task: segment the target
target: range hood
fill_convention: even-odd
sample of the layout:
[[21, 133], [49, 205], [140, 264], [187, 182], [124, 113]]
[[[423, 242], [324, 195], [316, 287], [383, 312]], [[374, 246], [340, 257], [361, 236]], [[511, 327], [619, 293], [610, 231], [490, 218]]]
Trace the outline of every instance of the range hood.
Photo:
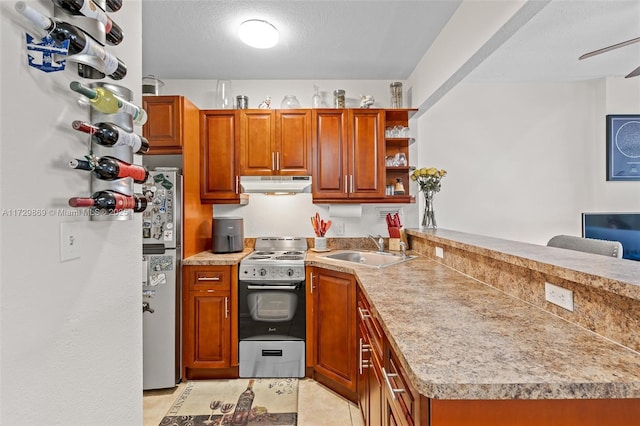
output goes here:
[[311, 176], [240, 176], [240, 182], [243, 193], [258, 193], [279, 195], [282, 194], [311, 193]]

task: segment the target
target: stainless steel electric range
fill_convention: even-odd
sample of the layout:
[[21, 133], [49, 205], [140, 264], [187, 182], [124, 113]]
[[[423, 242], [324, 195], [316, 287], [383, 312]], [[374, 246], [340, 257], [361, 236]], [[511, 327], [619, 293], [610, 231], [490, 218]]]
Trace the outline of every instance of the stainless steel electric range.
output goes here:
[[306, 314], [305, 291], [305, 271], [304, 260], [307, 248], [306, 238], [284, 237], [265, 237], [256, 239], [255, 250], [251, 255], [241, 261], [239, 268], [239, 377], [305, 377], [305, 322]]

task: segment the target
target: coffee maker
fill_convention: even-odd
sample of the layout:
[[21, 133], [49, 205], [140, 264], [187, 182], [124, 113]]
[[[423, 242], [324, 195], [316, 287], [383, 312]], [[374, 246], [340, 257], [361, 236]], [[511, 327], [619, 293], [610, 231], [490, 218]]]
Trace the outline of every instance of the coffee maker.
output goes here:
[[229, 253], [240, 252], [244, 250], [244, 238], [243, 219], [236, 217], [221, 217], [212, 219], [212, 253]]

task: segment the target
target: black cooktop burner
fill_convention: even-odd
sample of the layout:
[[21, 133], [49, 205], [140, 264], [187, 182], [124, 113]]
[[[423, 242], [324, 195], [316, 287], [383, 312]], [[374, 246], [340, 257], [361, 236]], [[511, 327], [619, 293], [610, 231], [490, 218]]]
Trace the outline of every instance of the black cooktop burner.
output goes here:
[[250, 257], [253, 260], [257, 260], [270, 259], [271, 257], [272, 256], [264, 255], [254, 255]]
[[272, 255], [275, 253], [272, 251], [258, 251], [256, 252], [255, 252], [253, 257], [255, 258], [257, 256], [267, 256]]
[[286, 251], [286, 252], [282, 254], [286, 255], [302, 255], [305, 253], [302, 251]]

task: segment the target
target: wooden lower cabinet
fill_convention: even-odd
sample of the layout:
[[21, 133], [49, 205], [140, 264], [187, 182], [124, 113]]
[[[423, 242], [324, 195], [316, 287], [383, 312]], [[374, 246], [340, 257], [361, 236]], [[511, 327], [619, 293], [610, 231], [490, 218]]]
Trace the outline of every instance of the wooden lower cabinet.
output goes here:
[[310, 272], [310, 289], [307, 295], [311, 297], [312, 313], [312, 323], [307, 325], [311, 332], [312, 342], [307, 341], [307, 350], [312, 352], [311, 362], [313, 367], [312, 375], [314, 379], [354, 402], [357, 400], [356, 385], [357, 378], [356, 353], [356, 283], [354, 275], [313, 267]]
[[237, 308], [236, 310], [237, 289], [237, 266], [183, 266], [183, 375], [185, 379], [204, 378], [237, 377]]

